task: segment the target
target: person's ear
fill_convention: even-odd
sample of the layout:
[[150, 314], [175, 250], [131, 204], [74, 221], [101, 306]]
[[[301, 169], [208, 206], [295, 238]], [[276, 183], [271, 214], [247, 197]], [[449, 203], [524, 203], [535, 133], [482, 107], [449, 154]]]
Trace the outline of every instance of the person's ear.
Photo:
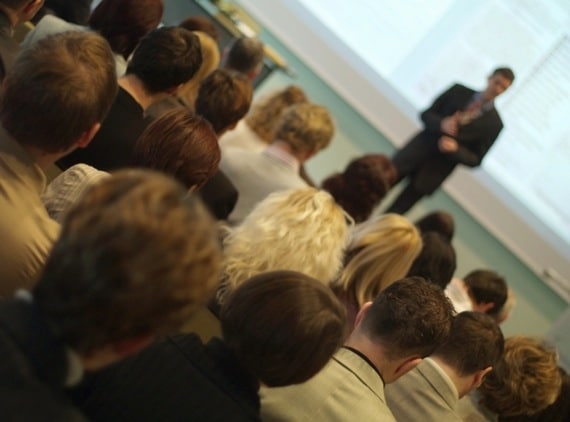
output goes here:
[[370, 301], [363, 304], [363, 305], [358, 312], [356, 316], [354, 326], [353, 328], [359, 325], [362, 321], [365, 315], [368, 311], [372, 304], [372, 301]]
[[485, 377], [488, 373], [492, 371], [492, 367], [490, 366], [482, 370], [476, 372], [473, 379], [472, 389], [479, 388], [483, 382]]
[[422, 362], [422, 358], [419, 356], [414, 356], [404, 360], [395, 370], [394, 373], [394, 381], [408, 372], [413, 369]]
[[154, 340], [154, 336], [148, 335], [143, 336], [139, 336], [131, 338], [114, 343], [113, 347], [117, 355], [121, 358], [125, 358], [135, 354], [152, 343]]
[[37, 13], [43, 5], [44, 4], [44, 0], [30, 0], [25, 5], [22, 10], [22, 14], [24, 17], [23, 21], [28, 21], [32, 19]]
[[478, 311], [483, 313], [487, 313], [495, 307], [495, 303], [489, 302], [481, 302], [477, 304], [477, 309]]
[[101, 124], [97, 122], [93, 126], [83, 133], [76, 143], [79, 148], [86, 148], [95, 136], [99, 130], [101, 126]]

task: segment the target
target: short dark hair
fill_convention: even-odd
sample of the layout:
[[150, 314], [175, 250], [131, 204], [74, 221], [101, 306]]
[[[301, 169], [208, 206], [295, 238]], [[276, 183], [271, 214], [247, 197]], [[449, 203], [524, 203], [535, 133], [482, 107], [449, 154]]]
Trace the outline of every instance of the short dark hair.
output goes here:
[[515, 75], [513, 70], [511, 68], [507, 67], [499, 67], [493, 70], [492, 76], [499, 74], [507, 79], [512, 83], [515, 79]]
[[414, 223], [422, 233], [425, 232], [432, 231], [437, 232], [443, 236], [449, 241], [451, 241], [454, 235], [455, 228], [454, 217], [449, 213], [442, 210], [438, 210], [426, 214]]
[[31, 0], [0, 0], [0, 4], [4, 4], [4, 5], [13, 9], [17, 9], [23, 6]]
[[504, 278], [495, 272], [490, 270], [480, 269], [471, 272], [465, 276], [464, 281], [469, 290], [469, 294], [476, 303], [492, 303], [495, 305], [485, 313], [495, 316], [500, 312], [506, 301], [508, 296], [508, 287]]
[[333, 354], [343, 343], [346, 332], [346, 320], [345, 309], [326, 285], [304, 274], [292, 271], [273, 271], [254, 276], [236, 288], [225, 301], [220, 315], [223, 337], [229, 348], [234, 351], [240, 363], [263, 383], [271, 387], [282, 386], [304, 382], [317, 373], [329, 360]]
[[126, 74], [133, 74], [141, 80], [146, 90], [152, 94], [166, 91], [190, 80], [201, 66], [202, 60], [200, 41], [195, 34], [182, 28], [172, 27], [162, 27], [152, 31], [142, 38], [133, 55], [127, 67]]
[[493, 367], [500, 361], [504, 347], [504, 338], [500, 328], [493, 318], [483, 313], [466, 311], [458, 314], [453, 318], [450, 334], [446, 341], [436, 349], [433, 355], [437, 356], [457, 371], [459, 376], [467, 376], [489, 367]]
[[88, 20], [89, 27], [99, 32], [109, 43], [113, 51], [127, 59], [132, 53], [142, 37], [155, 28], [160, 24], [163, 13], [163, 4], [162, 0], [102, 0], [92, 12]]
[[225, 67], [226, 67], [247, 75], [250, 74], [260, 67], [263, 61], [264, 55], [264, 45], [259, 39], [252, 37], [243, 37], [234, 41], [228, 51], [225, 63]]
[[218, 169], [221, 155], [217, 136], [208, 122], [185, 108], [177, 108], [166, 113], [153, 121], [142, 133], [134, 146], [131, 164], [135, 167], [143, 167], [159, 171], [174, 177], [187, 188], [194, 186], [200, 188], [211, 178]]
[[187, 18], [180, 22], [178, 26], [193, 32], [195, 31], [199, 31], [204, 33], [211, 37], [214, 41], [219, 42], [220, 38], [220, 35], [215, 25], [212, 20], [203, 16], [192, 16]]
[[379, 293], [364, 316], [361, 325], [362, 332], [375, 342], [381, 343], [389, 360], [404, 356], [417, 355], [424, 357], [429, 355], [448, 338], [454, 311], [451, 303], [440, 288], [420, 277], [408, 277], [395, 282]]
[[36, 147], [44, 151], [53, 153], [68, 150], [87, 131], [95, 124], [103, 121], [116, 95], [117, 85], [114, 60], [107, 42], [98, 34], [86, 32], [66, 32], [44, 38], [21, 52], [16, 62], [6, 76], [0, 103], [0, 119], [4, 127], [18, 143]]
[[422, 235], [422, 241], [423, 245], [421, 251], [412, 264], [407, 276], [420, 276], [444, 289], [451, 280], [456, 269], [456, 255], [453, 247], [444, 236], [436, 232], [424, 232]]
[[214, 223], [199, 199], [187, 196], [186, 190], [172, 179], [155, 172], [136, 170], [127, 170], [117, 172], [88, 189], [77, 204], [66, 214], [60, 236], [54, 245], [43, 272], [33, 292], [34, 300], [61, 341], [78, 353], [88, 353], [100, 347], [133, 337], [168, 334], [178, 329], [210, 295], [219, 278], [220, 252]]
[[195, 111], [211, 123], [216, 133], [219, 134], [242, 119], [247, 113], [250, 107], [252, 99], [253, 91], [251, 83], [247, 77], [240, 73], [231, 71], [224, 69], [216, 69], [201, 82], [195, 105]]

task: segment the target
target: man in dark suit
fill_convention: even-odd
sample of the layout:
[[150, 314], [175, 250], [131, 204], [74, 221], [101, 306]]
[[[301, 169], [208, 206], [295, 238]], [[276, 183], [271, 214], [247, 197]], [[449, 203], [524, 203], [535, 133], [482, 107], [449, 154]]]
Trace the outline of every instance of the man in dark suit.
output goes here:
[[453, 86], [438, 97], [430, 107], [420, 115], [425, 128], [410, 140], [407, 144], [394, 155], [393, 162], [398, 172], [398, 182], [405, 178], [410, 179], [408, 184], [392, 204], [387, 211], [402, 214], [406, 213], [411, 207], [425, 195], [430, 195], [444, 182], [458, 164], [475, 167], [480, 165], [484, 157], [495, 141], [503, 127], [502, 121], [494, 105], [494, 99], [505, 91], [513, 82], [514, 74], [511, 69], [504, 67], [495, 69], [488, 79], [488, 85], [484, 91], [478, 92], [459, 84]]

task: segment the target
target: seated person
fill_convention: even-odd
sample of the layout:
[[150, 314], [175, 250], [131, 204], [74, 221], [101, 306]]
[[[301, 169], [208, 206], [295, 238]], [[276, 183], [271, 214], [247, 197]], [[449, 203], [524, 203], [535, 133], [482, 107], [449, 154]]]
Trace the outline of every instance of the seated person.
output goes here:
[[451, 280], [456, 269], [456, 256], [454, 248], [448, 240], [443, 236], [436, 232], [429, 231], [422, 233], [422, 247], [421, 251], [412, 264], [407, 276], [418, 276], [423, 277], [439, 286], [444, 290]]
[[0, 421], [30, 421], [41, 420], [60, 421], [83, 420], [62, 394], [63, 388], [79, 383], [84, 371], [97, 371], [142, 349], [156, 338], [176, 331], [205, 298], [217, 280], [220, 260], [220, 252], [215, 236], [214, 224], [199, 200], [188, 196], [182, 187], [170, 179], [156, 173], [137, 171], [117, 173], [88, 190], [81, 200], [68, 214], [63, 224], [60, 237], [54, 245], [38, 283], [31, 293], [22, 290], [15, 299], [0, 301], [0, 350], [3, 356], [0, 371]]
[[481, 386], [476, 390], [460, 400], [457, 410], [459, 415], [465, 420], [473, 422], [511, 418], [518, 421], [517, 417], [531, 416], [555, 402], [558, 396], [561, 385], [561, 375], [558, 368], [557, 351], [539, 339], [521, 336], [516, 336], [505, 339], [504, 355], [501, 360], [487, 376]]
[[177, 335], [155, 344], [133, 358], [92, 377], [74, 393], [75, 401], [92, 421], [128, 420], [133, 421], [248, 421], [259, 420], [259, 403], [258, 390], [261, 384], [267, 387], [276, 387], [304, 382], [319, 371], [343, 342], [345, 335], [344, 309], [327, 287], [304, 274], [288, 271], [278, 271], [260, 274], [240, 285], [228, 298], [221, 312], [222, 338], [215, 338], [203, 345], [194, 333]]
[[322, 188], [330, 193], [335, 199], [357, 223], [363, 222], [369, 218], [374, 208], [378, 206], [387, 193], [396, 175], [395, 169], [388, 158], [383, 155], [373, 154], [360, 157], [351, 161], [342, 173], [333, 174], [323, 181]]
[[501, 330], [493, 319], [484, 314], [472, 312], [462, 312], [453, 318], [450, 334], [446, 341], [436, 349], [432, 355], [424, 360], [416, 367], [393, 383], [386, 387], [386, 396], [389, 407], [398, 421], [419, 421], [423, 420], [448, 422], [461, 420], [455, 409], [459, 399], [481, 385], [485, 377], [499, 361], [503, 353], [504, 341]]
[[258, 203], [271, 193], [283, 190], [308, 186], [299, 174], [301, 165], [329, 145], [334, 132], [334, 128], [332, 118], [326, 108], [321, 106], [307, 103], [292, 106], [281, 116], [274, 135], [274, 142], [260, 153], [239, 148], [228, 148], [224, 150], [220, 167], [238, 190], [239, 196], [236, 206], [227, 220], [232, 224], [237, 224], [242, 221], [253, 208]]
[[238, 72], [244, 75], [252, 81], [256, 78], [261, 71], [265, 52], [263, 43], [257, 37], [242, 37], [235, 40], [224, 53], [223, 61], [223, 68]]
[[445, 211], [440, 210], [426, 214], [415, 222], [416, 225], [421, 232], [434, 231], [439, 233], [444, 236], [450, 243], [453, 237], [455, 229], [455, 225], [453, 217], [451, 214]]
[[421, 362], [423, 357], [430, 355], [449, 335], [453, 310], [442, 291], [436, 286], [420, 278], [407, 278], [394, 283], [378, 294], [374, 301], [366, 303], [359, 312], [356, 326], [344, 345], [322, 371], [305, 383], [287, 387], [271, 389], [263, 388], [261, 393], [262, 401], [262, 421], [328, 421], [396, 421], [386, 403], [384, 392], [385, 385], [394, 382]]
[[349, 244], [345, 252], [344, 267], [338, 276], [330, 283], [331, 287], [347, 308], [347, 319], [351, 330], [354, 325], [356, 316], [361, 308], [365, 303], [373, 300], [380, 291], [386, 288], [392, 283], [406, 276], [413, 262], [421, 251], [422, 243], [419, 231], [407, 218], [396, 214], [386, 214], [367, 221], [354, 227], [350, 236]]

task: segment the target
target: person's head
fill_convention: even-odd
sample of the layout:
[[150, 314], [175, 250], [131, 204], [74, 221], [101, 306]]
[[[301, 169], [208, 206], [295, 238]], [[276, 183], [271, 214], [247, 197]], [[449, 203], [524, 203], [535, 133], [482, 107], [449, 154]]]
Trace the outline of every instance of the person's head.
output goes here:
[[421, 359], [431, 354], [449, 336], [453, 314], [453, 307], [441, 289], [419, 277], [399, 279], [377, 295], [373, 302], [368, 302], [362, 308], [357, 316], [355, 329], [346, 344], [368, 350], [367, 356], [374, 362], [380, 362], [383, 367], [382, 375], [385, 382], [391, 383], [420, 363]]
[[175, 178], [188, 189], [199, 189], [217, 172], [221, 156], [221, 154], [216, 135], [211, 126], [205, 119], [195, 115], [185, 108], [178, 108], [164, 114], [152, 122], [142, 133], [134, 146], [131, 165], [135, 167], [142, 167], [162, 172]]
[[453, 369], [456, 378], [461, 379], [462, 389], [458, 391], [460, 398], [475, 388], [479, 387], [488, 373], [494, 368], [502, 357], [504, 346], [503, 334], [495, 321], [487, 315], [477, 312], [463, 312], [456, 315], [453, 319], [449, 336], [434, 352], [431, 356]]
[[422, 245], [421, 236], [415, 226], [405, 217], [395, 214], [386, 214], [367, 221], [356, 226], [352, 233], [350, 242], [347, 249], [344, 267], [339, 277], [332, 284], [333, 288], [346, 292], [353, 296], [359, 306], [374, 299], [379, 292], [387, 287], [392, 283], [404, 277], [408, 272], [412, 263], [421, 251]]
[[236, 71], [245, 75], [252, 81], [259, 73], [262, 67], [264, 55], [264, 45], [260, 40], [254, 37], [241, 37], [234, 41], [227, 51], [225, 56], [224, 67]]
[[3, 11], [10, 20], [12, 26], [16, 26], [16, 24], [25, 22], [31, 20], [41, 8], [44, 2], [43, 0], [0, 0], [0, 10]]
[[269, 144], [273, 142], [276, 125], [284, 110], [290, 106], [295, 104], [306, 103], [308, 99], [302, 88], [296, 85], [289, 85], [283, 89], [275, 92], [255, 102], [245, 119], [247, 124], [265, 143]]
[[326, 284], [336, 276], [341, 267], [348, 234], [348, 228], [344, 212], [328, 193], [309, 187], [273, 193], [257, 205], [241, 224], [232, 230], [224, 240], [223, 284], [218, 296], [220, 303], [228, 292], [252, 276], [263, 272], [282, 269], [302, 272]]
[[198, 199], [187, 196], [186, 190], [170, 178], [153, 172], [136, 170], [126, 170], [112, 175], [90, 188], [67, 214], [62, 226], [60, 237], [54, 245], [43, 272], [33, 292], [34, 300], [56, 335], [66, 346], [78, 353], [86, 369], [98, 369], [138, 350], [155, 337], [178, 329], [207, 298], [219, 277], [220, 254], [214, 223]]
[[177, 96], [191, 109], [193, 109], [197, 97], [201, 82], [218, 67], [220, 60], [220, 54], [219, 49], [215, 41], [210, 36], [203, 32], [195, 31], [194, 34], [199, 38], [200, 42], [202, 58], [202, 63], [199, 69], [189, 81], [182, 85], [177, 92]]
[[226, 131], [232, 129], [246, 114], [250, 107], [253, 93], [252, 85], [248, 79], [242, 74], [224, 69], [218, 69], [213, 72], [201, 82], [195, 105], [196, 114], [200, 115], [210, 122], [215, 131], [219, 136]]
[[305, 161], [329, 145], [334, 134], [334, 125], [332, 117], [326, 108], [319, 105], [307, 103], [302, 103], [288, 107], [282, 114], [276, 125], [274, 136], [274, 142], [282, 142], [287, 144], [292, 154], [296, 156], [300, 161]]
[[345, 337], [345, 310], [328, 287], [316, 280], [299, 272], [287, 271], [273, 271], [254, 276], [236, 288], [229, 297], [222, 308], [220, 317], [223, 339], [235, 354], [239, 362], [263, 384], [270, 387], [275, 387], [301, 383], [307, 380], [320, 371], [343, 342]]
[[102, 0], [92, 12], [89, 18], [88, 23], [89, 27], [99, 32], [109, 43], [113, 51], [127, 59], [132, 53], [142, 37], [158, 26], [161, 21], [163, 13], [163, 0]]
[[117, 84], [114, 59], [108, 44], [101, 36], [94, 33], [78, 32], [66, 32], [43, 39], [21, 52], [16, 62], [6, 76], [0, 101], [0, 121], [3, 126], [21, 145], [48, 153], [65, 155], [77, 146], [86, 146], [98, 130], [112, 103], [117, 91]]
[[513, 82], [515, 78], [514, 72], [510, 68], [506, 67], [500, 67], [496, 68], [488, 78], [488, 82], [487, 86], [483, 92], [483, 96], [485, 100], [493, 100], [504, 92], [510, 87]]
[[357, 223], [362, 222], [369, 218], [375, 207], [379, 205], [381, 201], [385, 196], [389, 189], [390, 185], [379, 159], [380, 155], [365, 155], [351, 161], [346, 168], [343, 173], [337, 173], [324, 180], [322, 184], [322, 188], [330, 193], [335, 199]]
[[426, 214], [414, 223], [422, 233], [430, 231], [439, 233], [444, 236], [450, 243], [454, 235], [455, 227], [454, 219], [452, 215], [445, 211], [439, 210]]
[[141, 81], [148, 94], [167, 93], [174, 93], [180, 85], [191, 79], [201, 66], [202, 60], [199, 38], [194, 34], [182, 28], [168, 27], [162, 27], [151, 31], [141, 39], [127, 67], [126, 75], [134, 75]]
[[554, 402], [558, 395], [561, 385], [561, 375], [558, 369], [557, 351], [539, 339], [522, 336], [506, 338], [503, 357], [493, 370], [485, 378], [484, 382], [478, 390], [481, 396], [480, 402], [487, 408], [501, 417], [515, 417], [521, 415], [531, 415], [540, 411]]
[[416, 258], [407, 274], [409, 276], [420, 276], [444, 289], [451, 280], [456, 269], [456, 255], [453, 247], [447, 239], [437, 232], [426, 232], [422, 234], [422, 248], [420, 253]]
[[217, 43], [218, 43], [220, 39], [220, 35], [217, 29], [212, 20], [203, 16], [191, 16], [187, 18], [180, 22], [178, 26], [190, 31], [195, 32], [201, 32], [206, 34], [210, 37]]
[[[94, 0], [82, 1], [79, 3], [89, 3], [83, 7], [74, 6], [77, 0], [45, 0], [41, 9], [38, 14], [40, 18], [47, 13], [53, 14], [68, 22], [80, 25], [87, 25], [91, 5]], [[37, 14], [32, 22], [37, 23]]]
[[508, 288], [505, 279], [495, 272], [490, 270], [481, 269], [472, 271], [464, 277], [464, 281], [473, 304], [473, 310], [486, 313], [496, 318], [499, 314], [507, 299], [508, 295]]

